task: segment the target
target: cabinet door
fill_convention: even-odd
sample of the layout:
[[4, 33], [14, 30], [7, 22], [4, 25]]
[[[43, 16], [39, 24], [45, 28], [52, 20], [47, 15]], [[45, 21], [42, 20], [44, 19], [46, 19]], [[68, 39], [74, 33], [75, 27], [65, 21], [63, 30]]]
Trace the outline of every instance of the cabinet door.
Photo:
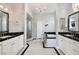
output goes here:
[[56, 39], [47, 39], [47, 47], [56, 47]]
[[72, 40], [63, 36], [59, 36], [60, 42], [60, 48], [64, 53], [68, 55], [72, 54], [72, 48], [71, 43], [73, 43], [69, 40]]
[[18, 36], [10, 39], [3, 42], [2, 41], [2, 46], [3, 52], [2, 50], [4, 56], [5, 55], [14, 55], [18, 53], [23, 47], [23, 35], [19, 36]]
[[13, 40], [13, 41], [11, 45], [12, 51], [13, 52], [10, 54], [15, 55], [18, 53], [18, 46], [19, 48], [18, 43], [19, 38], [17, 37], [15, 37], [11, 39]]
[[60, 48], [65, 54], [68, 53], [68, 45], [66, 40], [62, 39], [61, 42], [61, 47]]
[[72, 42], [71, 46], [72, 44], [72, 50], [73, 50], [72, 54], [75, 55], [79, 55], [79, 42], [72, 40], [71, 39]]
[[60, 36], [59, 34], [59, 40], [60, 46], [59, 44], [60, 48], [61, 49], [63, 50], [65, 48], [64, 44], [65, 44], [63, 36]]
[[3, 46], [2, 45], [3, 51], [3, 55], [15, 55], [18, 51], [18, 40], [17, 39], [19, 38], [15, 37], [13, 38], [12, 38], [3, 42], [2, 44]]
[[12, 50], [12, 54], [15, 55], [18, 53], [18, 41], [17, 40], [13, 42], [11, 46]]
[[10, 55], [12, 51], [11, 48], [12, 50], [11, 45], [12, 44], [6, 44], [8, 45], [3, 45], [2, 50], [3, 48], [2, 54], [5, 55]]
[[19, 47], [18, 45], [19, 51], [23, 48], [24, 42], [24, 37], [25, 36], [21, 35], [19, 37], [18, 43], [19, 41]]
[[0, 56], [1, 54], [1, 44], [0, 46]]

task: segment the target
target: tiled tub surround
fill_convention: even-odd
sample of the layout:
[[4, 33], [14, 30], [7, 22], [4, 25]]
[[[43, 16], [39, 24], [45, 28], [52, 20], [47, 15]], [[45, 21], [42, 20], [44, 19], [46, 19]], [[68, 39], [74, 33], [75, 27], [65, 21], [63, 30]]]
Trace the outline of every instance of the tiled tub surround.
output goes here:
[[75, 32], [59, 32], [58, 39], [59, 37], [59, 50], [61, 50], [64, 54], [69, 55], [79, 55], [79, 36], [78, 38], [79, 35], [77, 31], [77, 33]]
[[[2, 33], [0, 38], [0, 55], [16, 55], [16, 54], [19, 54], [24, 47], [24, 33], [23, 32], [4, 33], [4, 34]], [[7, 37], [2, 38], [3, 36], [7, 36]], [[8, 36], [10, 36], [8, 37]]]

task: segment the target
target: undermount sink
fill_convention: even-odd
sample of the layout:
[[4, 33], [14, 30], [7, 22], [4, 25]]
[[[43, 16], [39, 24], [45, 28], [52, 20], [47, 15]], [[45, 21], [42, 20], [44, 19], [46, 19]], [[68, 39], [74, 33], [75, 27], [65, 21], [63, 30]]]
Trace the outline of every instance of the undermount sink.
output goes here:
[[0, 37], [0, 38], [4, 39], [2, 38], [7, 38], [12, 36], [10, 35], [6, 36], [4, 36]]
[[75, 36], [71, 34], [64, 34], [64, 36], [73, 37]]
[[74, 35], [66, 34], [64, 35], [68, 36], [72, 36]]

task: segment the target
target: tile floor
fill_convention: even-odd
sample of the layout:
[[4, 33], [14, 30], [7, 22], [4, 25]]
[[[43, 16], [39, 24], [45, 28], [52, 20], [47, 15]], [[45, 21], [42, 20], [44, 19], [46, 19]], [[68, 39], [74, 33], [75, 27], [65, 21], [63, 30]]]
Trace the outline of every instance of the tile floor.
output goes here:
[[30, 46], [29, 47], [24, 54], [25, 55], [57, 55], [56, 51], [52, 48], [43, 48], [42, 41], [41, 39], [36, 39], [38, 40], [33, 40], [28, 42]]

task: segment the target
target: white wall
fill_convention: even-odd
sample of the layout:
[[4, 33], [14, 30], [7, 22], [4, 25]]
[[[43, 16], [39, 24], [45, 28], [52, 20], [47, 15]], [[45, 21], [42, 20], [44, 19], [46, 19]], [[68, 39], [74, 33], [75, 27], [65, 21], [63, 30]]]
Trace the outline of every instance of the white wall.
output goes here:
[[[56, 32], [55, 21], [56, 21], [55, 18], [55, 14], [53, 13], [45, 15], [44, 14], [43, 21], [43, 32]], [[47, 24], [49, 25], [45, 27], [46, 24]]]
[[8, 8], [8, 11], [7, 11], [9, 14], [9, 32], [23, 32], [24, 30], [24, 16], [25, 18], [24, 14], [25, 16], [24, 12], [25, 8], [24, 10], [24, 4], [18, 3], [20, 4], [14, 3], [3, 3], [5, 4], [0, 4], [2, 5], [7, 8]]
[[37, 37], [37, 18], [36, 14], [33, 15], [32, 24], [32, 37], [35, 38]]
[[27, 14], [28, 14], [32, 17], [33, 17], [30, 9], [29, 10], [29, 5], [27, 4], [25, 4], [25, 16], [24, 27], [24, 31], [25, 41], [26, 44], [27, 40]]
[[9, 32], [23, 32], [24, 30], [24, 22], [25, 18], [24, 15], [25, 17], [24, 10], [25, 12], [24, 5], [24, 4], [19, 5], [21, 4], [19, 4], [15, 5], [17, 4], [13, 4], [13, 6], [11, 6], [9, 14], [10, 15], [9, 18], [10, 16], [9, 21]]
[[[49, 23], [51, 20], [47, 20], [47, 19], [53, 19], [53, 14], [50, 15], [48, 14], [47, 16], [46, 14], [43, 15], [42, 14], [34, 14], [32, 15], [31, 10], [29, 8], [28, 4], [26, 4], [26, 8], [25, 8], [27, 13], [29, 13], [32, 16], [33, 19], [32, 19], [32, 37], [37, 37], [37, 36], [41, 36], [38, 33], [42, 33], [46, 31], [57, 31], [57, 32], [61, 32], [61, 29], [60, 29], [60, 18], [65, 18], [65, 27], [66, 27], [66, 29], [68, 28], [67, 26], [68, 26], [68, 23], [67, 23], [68, 21], [67, 20], [68, 20], [68, 15], [71, 14], [74, 11], [72, 10], [72, 4], [68, 4], [68, 3], [66, 3], [64, 4], [64, 3], [61, 3], [61, 4], [56, 4], [55, 6], [56, 6], [56, 9], [54, 9], [56, 11], [55, 21], [56, 21], [56, 25], [55, 26], [58, 29], [52, 28], [52, 27], [54, 27], [54, 25], [52, 25], [52, 27], [50, 27], [51, 25], [49, 24], [49, 27], [48, 28], [52, 28], [51, 30], [47, 29], [44, 27], [45, 24], [46, 24], [47, 21]], [[40, 22], [40, 23], [43, 22], [41, 25], [39, 26], [39, 23], [38, 22]], [[41, 26], [44, 26], [41, 28]], [[67, 29], [66, 31], [68, 31]], [[37, 21], [40, 20], [40, 21]], [[37, 24], [38, 23], [38, 25]], [[37, 28], [39, 28], [37, 29]], [[42, 29], [42, 28], [44, 28]], [[49, 16], [48, 16], [49, 15]], [[39, 27], [38, 26], [39, 26]], [[41, 30], [40, 30], [41, 29]], [[39, 32], [40, 31], [40, 32]]]
[[37, 23], [37, 38], [41, 38], [42, 37], [42, 33], [43, 29], [42, 27], [43, 25], [41, 20], [38, 20]]
[[[37, 36], [41, 36], [38, 34], [40, 29], [40, 33], [42, 32], [42, 33], [48, 31], [49, 32], [50, 31], [50, 32], [54, 32], [54, 31], [61, 32], [61, 29], [60, 29], [60, 18], [65, 18], [65, 23], [64, 24], [65, 24], [65, 28], [67, 29], [65, 31], [68, 31], [67, 27], [68, 28], [68, 15], [70, 15], [71, 13], [73, 13], [73, 10], [72, 10], [72, 4], [69, 4], [69, 3], [61, 3], [61, 4], [57, 4], [55, 5], [56, 9], [54, 9], [56, 11], [56, 16], [54, 15], [55, 16], [56, 25], [55, 26], [56, 28], [54, 28], [54, 24], [52, 23], [52, 27], [51, 28], [50, 21], [51, 21], [51, 19], [54, 19], [53, 14], [50, 15], [50, 14], [47, 15], [47, 14], [38, 14], [36, 15], [36, 14], [33, 14], [34, 16], [33, 19], [35, 23], [35, 25], [33, 26], [35, 30], [35, 31], [33, 30], [33, 32], [32, 32], [33, 35], [34, 36], [36, 37], [36, 32], [37, 32]], [[39, 26], [39, 24], [37, 25], [38, 22], [39, 22], [39, 21], [36, 20], [40, 20], [40, 24], [42, 22], [42, 25]], [[46, 28], [44, 27], [45, 24], [49, 24], [49, 26]], [[38, 28], [37, 31], [36, 31], [36, 26], [35, 25], [37, 25]], [[42, 28], [40, 27], [43, 26]], [[48, 19], [50, 19], [49, 21]], [[48, 28], [50, 28], [49, 30]], [[42, 28], [44, 28], [42, 29]], [[52, 22], [53, 22], [53, 21]], [[35, 26], [35, 27], [34, 26]], [[39, 27], [38, 27], [39, 26]], [[57, 28], [57, 29], [56, 29]], [[33, 34], [34, 33], [34, 34]]]
[[[37, 38], [41, 38], [43, 33], [46, 32], [56, 32], [55, 23], [55, 17], [54, 19], [55, 15], [56, 14], [52, 13], [47, 14], [49, 13], [45, 14], [42, 14], [36, 15], [37, 23]], [[45, 25], [48, 24], [48, 26], [46, 28]], [[35, 33], [36, 33], [36, 32], [35, 31]]]
[[68, 31], [68, 15], [70, 15], [72, 12], [73, 14], [72, 5], [71, 3], [60, 3], [62, 4], [57, 4], [56, 11], [56, 13], [57, 25], [58, 23], [57, 28], [58, 28], [57, 31], [60, 32], [61, 32], [60, 25], [60, 18], [65, 18], [65, 24], [64, 22], [65, 26], [65, 27], [67, 30], [64, 31]]
[[[57, 20], [56, 24], [58, 24], [56, 26], [57, 30], [56, 28], [57, 33], [58, 34], [58, 32], [61, 32], [60, 25], [60, 18], [65, 18], [65, 22], [64, 25], [65, 23], [65, 28], [66, 28], [65, 32], [68, 32], [68, 15], [72, 14], [73, 12], [72, 8], [72, 4], [70, 3], [60, 3], [62, 4], [57, 4], [56, 11], [56, 22]], [[59, 48], [60, 41], [57, 34], [57, 48], [58, 47]]]

